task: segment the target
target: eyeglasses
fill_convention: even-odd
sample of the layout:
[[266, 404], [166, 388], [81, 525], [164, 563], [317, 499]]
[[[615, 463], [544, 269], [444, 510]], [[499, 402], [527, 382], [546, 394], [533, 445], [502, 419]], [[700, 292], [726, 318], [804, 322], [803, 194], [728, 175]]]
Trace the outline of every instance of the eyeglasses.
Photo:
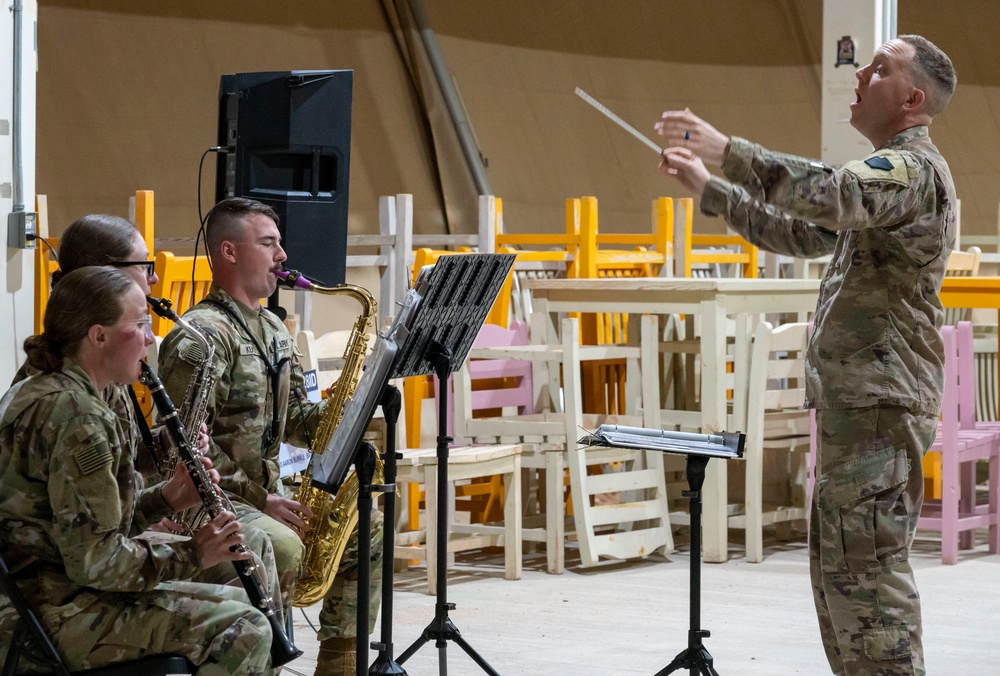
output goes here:
[[132, 325], [139, 326], [142, 330], [147, 338], [153, 338], [154, 336], [152, 328], [153, 318], [151, 315], [145, 315], [142, 319], [127, 322], [120, 325], [123, 327], [134, 326]]
[[146, 315], [142, 319], [135, 322], [135, 324], [141, 327], [144, 331], [146, 337], [151, 338], [153, 337], [153, 333], [152, 328], [153, 319], [151, 315]]
[[146, 276], [151, 278], [154, 274], [155, 261], [145, 260], [140, 261], [115, 261], [108, 264], [114, 267], [146, 266]]

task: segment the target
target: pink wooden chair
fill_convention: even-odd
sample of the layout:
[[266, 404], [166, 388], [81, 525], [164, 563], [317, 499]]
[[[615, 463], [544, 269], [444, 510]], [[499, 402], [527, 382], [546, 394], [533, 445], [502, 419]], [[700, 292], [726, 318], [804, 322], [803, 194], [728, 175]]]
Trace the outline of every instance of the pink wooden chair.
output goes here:
[[[941, 499], [926, 499], [917, 528], [940, 531], [942, 541], [942, 563], [957, 564], [959, 546], [972, 547], [972, 531], [978, 528], [989, 528], [989, 553], [1000, 552], [1000, 430], [978, 429], [975, 422], [975, 387], [971, 325], [960, 337], [956, 327], [944, 326], [942, 332], [945, 350], [945, 383], [941, 421], [936, 439], [930, 450], [941, 455]], [[985, 504], [977, 504], [975, 473], [976, 463], [981, 460], [989, 461], [988, 500]]]
[[[468, 366], [471, 379], [474, 383], [471, 395], [471, 412], [496, 416], [508, 414], [525, 415], [534, 413], [531, 363], [527, 361], [500, 359], [470, 360]], [[502, 518], [504, 488], [501, 475], [494, 475], [485, 482], [456, 487], [456, 509], [470, 512], [474, 521], [488, 522]], [[525, 346], [529, 344], [527, 324], [514, 320], [509, 330], [494, 324], [483, 324], [473, 344], [473, 348]], [[454, 435], [454, 387], [448, 387], [448, 408], [452, 413], [448, 418], [448, 436]], [[438, 379], [433, 375], [435, 400], [439, 391]]]
[[[517, 415], [526, 415], [534, 412], [532, 373], [530, 361], [503, 359], [469, 360], [470, 379], [478, 384], [472, 388], [471, 400], [473, 412], [498, 410], [517, 408]], [[528, 346], [529, 342], [527, 324], [515, 319], [508, 329], [492, 324], [483, 325], [473, 344], [473, 348]], [[454, 389], [448, 388], [448, 409], [454, 411]], [[449, 416], [449, 436], [454, 430], [454, 420]], [[438, 392], [438, 381], [434, 375], [434, 392]]]

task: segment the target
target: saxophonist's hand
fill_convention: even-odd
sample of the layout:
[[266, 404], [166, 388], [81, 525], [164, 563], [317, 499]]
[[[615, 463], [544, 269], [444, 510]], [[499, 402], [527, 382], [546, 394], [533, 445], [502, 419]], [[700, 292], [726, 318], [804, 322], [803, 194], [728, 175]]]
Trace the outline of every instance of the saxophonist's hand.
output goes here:
[[[172, 511], [178, 512], [193, 507], [202, 505], [203, 501], [184, 463], [179, 461], [170, 479], [163, 483], [162, 496]], [[202, 457], [201, 460], [212, 483], [217, 484], [220, 478], [218, 471], [213, 469], [211, 461], [206, 457]]]
[[248, 548], [241, 551], [233, 551], [234, 547], [244, 542], [245, 537], [241, 532], [241, 527], [233, 512], [223, 511], [197, 531], [191, 539], [198, 550], [203, 569], [207, 569], [225, 561], [246, 560], [252, 558], [253, 554]]
[[204, 456], [208, 454], [210, 447], [210, 438], [207, 426], [203, 421], [200, 426], [197, 437], [197, 444], [199, 452]]
[[268, 494], [266, 503], [262, 511], [269, 516], [290, 528], [298, 534], [300, 538], [311, 528], [304, 519], [313, 518], [314, 514], [309, 508], [294, 500], [274, 494]]

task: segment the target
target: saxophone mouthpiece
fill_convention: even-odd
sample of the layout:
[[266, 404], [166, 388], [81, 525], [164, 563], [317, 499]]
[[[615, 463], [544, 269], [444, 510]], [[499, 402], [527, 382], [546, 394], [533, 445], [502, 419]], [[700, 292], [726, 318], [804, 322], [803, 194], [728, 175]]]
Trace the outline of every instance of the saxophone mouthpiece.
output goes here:
[[163, 318], [176, 322], [178, 321], [178, 316], [171, 308], [172, 303], [170, 299], [164, 298], [157, 298], [150, 296], [146, 296], [147, 301], [154, 313]]
[[295, 270], [286, 269], [274, 273], [278, 278], [280, 283], [287, 288], [299, 288], [308, 290], [312, 287], [313, 283], [299, 272]]

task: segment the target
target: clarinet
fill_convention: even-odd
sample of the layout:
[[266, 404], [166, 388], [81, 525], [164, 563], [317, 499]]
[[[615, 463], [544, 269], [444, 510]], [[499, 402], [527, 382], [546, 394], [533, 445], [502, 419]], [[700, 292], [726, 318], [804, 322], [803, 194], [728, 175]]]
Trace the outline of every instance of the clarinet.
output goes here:
[[[140, 381], [147, 386], [162, 423], [166, 426], [172, 442], [189, 473], [207, 512], [213, 519], [225, 510], [225, 506], [206, 470], [199, 450], [191, 444], [174, 406], [157, 375], [146, 362], [142, 360]], [[302, 651], [295, 647], [284, 632], [279, 613], [275, 611], [274, 601], [268, 592], [261, 572], [253, 559], [232, 561], [253, 606], [266, 616], [271, 627], [273, 638], [270, 652], [272, 667], [279, 667], [302, 655]], [[243, 543], [233, 547], [234, 551], [244, 552], [249, 551]]]

